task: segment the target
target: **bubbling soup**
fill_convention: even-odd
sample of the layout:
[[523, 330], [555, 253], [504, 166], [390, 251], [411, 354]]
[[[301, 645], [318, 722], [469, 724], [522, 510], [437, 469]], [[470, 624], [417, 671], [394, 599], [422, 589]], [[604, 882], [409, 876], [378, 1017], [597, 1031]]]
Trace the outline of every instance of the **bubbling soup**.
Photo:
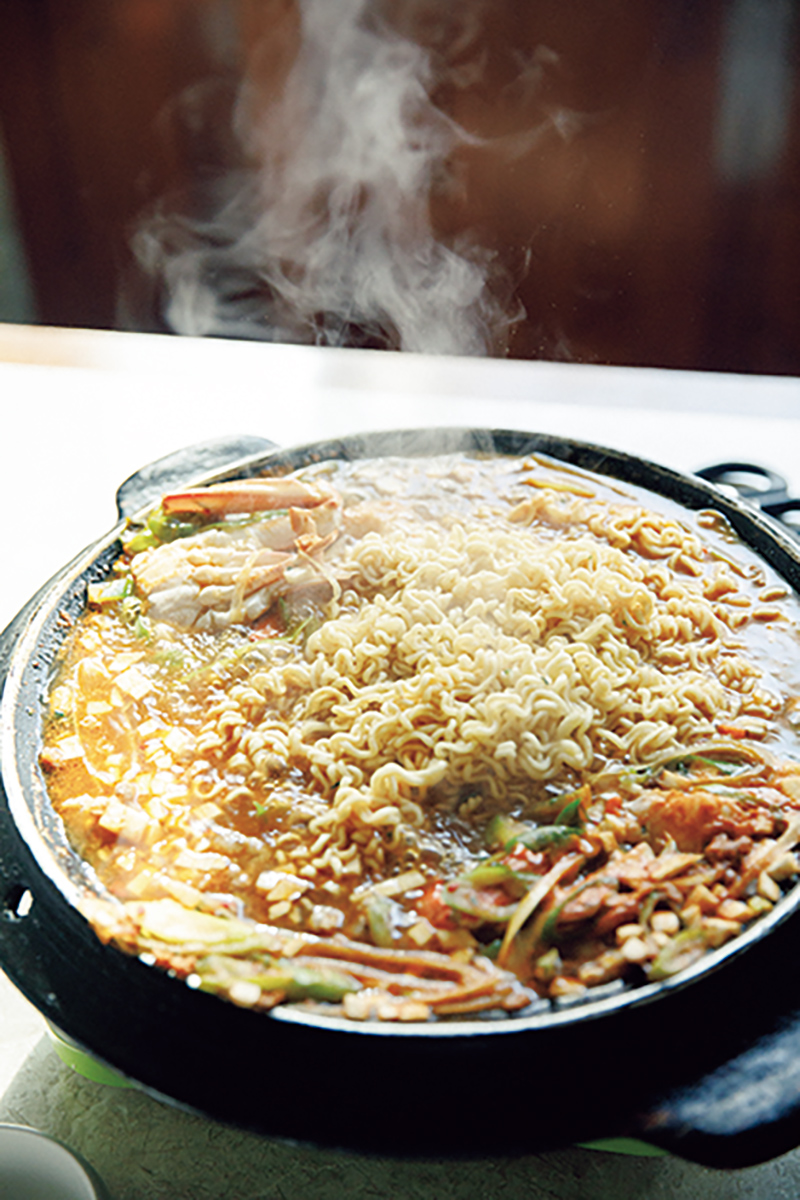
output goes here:
[[87, 609], [67, 639], [52, 684], [41, 763], [69, 840], [96, 874], [97, 887], [82, 907], [99, 936], [199, 987], [256, 1010], [291, 1002], [356, 1019], [415, 1021], [478, 1012], [500, 1015], [534, 1005], [672, 977], [770, 912], [800, 871], [800, 764], [798, 752], [798, 606], [783, 582], [711, 511], [687, 514], [660, 497], [544, 459], [463, 454], [444, 457], [323, 462], [286, 476], [237, 481], [166, 495], [144, 524], [129, 527], [111, 576], [89, 587]]

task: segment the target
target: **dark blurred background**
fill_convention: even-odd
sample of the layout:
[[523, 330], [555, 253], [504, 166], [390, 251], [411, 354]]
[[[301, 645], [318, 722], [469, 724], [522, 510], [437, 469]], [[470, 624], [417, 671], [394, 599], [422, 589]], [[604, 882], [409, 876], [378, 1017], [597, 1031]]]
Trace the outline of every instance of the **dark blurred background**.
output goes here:
[[[472, 30], [447, 28], [447, 5], [433, 0], [383, 0], [382, 17], [421, 42], [448, 67], [431, 82], [431, 98], [470, 135], [449, 165], [449, 185], [432, 196], [433, 223], [446, 241], [466, 230], [501, 261], [524, 312], [502, 350], [512, 357], [798, 375], [800, 364], [800, 10], [791, 0], [476, 0]], [[0, 4], [0, 319], [99, 328], [166, 329], [157, 286], [143, 279], [130, 249], [139, 223], [157, 204], [196, 209], [198, 194], [225, 171], [248, 165], [232, 131], [232, 113], [245, 76], [265, 98], [278, 94], [298, 47], [296, 6], [289, 0], [4, 0]]]

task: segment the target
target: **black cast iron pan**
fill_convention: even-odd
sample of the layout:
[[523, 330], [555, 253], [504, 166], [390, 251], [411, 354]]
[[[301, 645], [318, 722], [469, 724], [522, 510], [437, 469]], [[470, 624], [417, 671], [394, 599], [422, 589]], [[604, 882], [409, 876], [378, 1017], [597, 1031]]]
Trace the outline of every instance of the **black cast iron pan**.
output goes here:
[[[742, 1166], [766, 1160], [800, 1145], [800, 887], [786, 897], [768, 917], [676, 979], [578, 1003], [542, 1006], [518, 1016], [409, 1026], [361, 1024], [281, 1008], [263, 1016], [200, 992], [100, 942], [73, 903], [91, 878], [68, 846], [46, 798], [38, 766], [41, 708], [50, 668], [71, 615], [83, 608], [87, 582], [102, 575], [119, 552], [118, 527], [68, 566], [28, 604], [0, 638], [0, 676], [4, 682], [0, 811], [0, 962], [10, 978], [51, 1023], [94, 1056], [162, 1098], [225, 1122], [273, 1136], [396, 1155], [437, 1156], [524, 1153], [607, 1136], [638, 1136], [709, 1166]], [[573, 441], [519, 432], [446, 429], [365, 435], [279, 452], [258, 438], [214, 443], [169, 457], [128, 480], [117, 495], [121, 518], [131, 515], [177, 484], [291, 469], [316, 460], [479, 450], [516, 454], [537, 452], [650, 489], [691, 510], [714, 507], [796, 590], [800, 590], [800, 549], [793, 537], [757, 510], [698, 478], [688, 478], [631, 456]]]

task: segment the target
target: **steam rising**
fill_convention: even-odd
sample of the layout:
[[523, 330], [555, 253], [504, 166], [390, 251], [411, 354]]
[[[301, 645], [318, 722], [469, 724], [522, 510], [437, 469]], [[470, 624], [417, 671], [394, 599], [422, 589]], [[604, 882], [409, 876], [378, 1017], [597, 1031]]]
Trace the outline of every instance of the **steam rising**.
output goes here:
[[[369, 0], [299, 0], [300, 47], [280, 95], [267, 100], [252, 77], [241, 87], [235, 115], [235, 133], [253, 168], [228, 178], [226, 195], [208, 222], [159, 215], [138, 233], [133, 247], [141, 267], [165, 287], [165, 320], [174, 332], [195, 335], [220, 335], [328, 345], [371, 345], [420, 352], [476, 355], [501, 352], [510, 326], [521, 314], [509, 315], [501, 298], [511, 290], [492, 254], [467, 238], [445, 241], [434, 234], [430, 201], [456, 185], [451, 156], [470, 137], [430, 99], [443, 65], [434, 52], [389, 26]], [[466, 25], [474, 5], [462, 4], [461, 39], [472, 36]]]

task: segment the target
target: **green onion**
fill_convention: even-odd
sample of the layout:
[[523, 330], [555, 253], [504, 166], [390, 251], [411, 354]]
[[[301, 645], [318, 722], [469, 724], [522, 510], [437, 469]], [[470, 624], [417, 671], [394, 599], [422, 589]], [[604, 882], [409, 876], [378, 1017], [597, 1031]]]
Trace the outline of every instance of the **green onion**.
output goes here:
[[521, 885], [523, 895], [530, 884], [529, 878], [515, 871], [504, 863], [490, 858], [481, 862], [461, 878], [476, 888], [514, 884]]
[[484, 835], [485, 843], [489, 849], [504, 849], [514, 842], [520, 835], [529, 830], [531, 826], [511, 818], [505, 814], [497, 813], [487, 824]]
[[128, 554], [137, 554], [161, 544], [167, 543], [199, 533], [206, 530], [234, 530], [287, 514], [288, 509], [278, 509], [230, 518], [220, 521], [204, 521], [202, 512], [190, 515], [173, 513], [168, 515], [160, 505], [148, 517], [145, 526], [138, 527], [123, 545]]
[[347, 994], [361, 990], [361, 984], [351, 976], [329, 968], [313, 968], [285, 962], [281, 964], [290, 975], [290, 981], [287, 989], [287, 999], [292, 1000], [312, 999], [319, 1001], [337, 1002]]
[[130, 575], [125, 575], [89, 584], [87, 590], [88, 601], [91, 606], [102, 607], [120, 602], [129, 596], [133, 589], [133, 582]]
[[[289, 509], [272, 509], [265, 511], [229, 518], [223, 521], [203, 524], [201, 529], [230, 530], [248, 526], [288, 514]], [[193, 531], [198, 532], [197, 525]]]
[[395, 933], [397, 918], [404, 910], [395, 902], [388, 897], [378, 894], [371, 894], [366, 902], [365, 909], [371, 936], [374, 944], [382, 948], [390, 948], [396, 944]]
[[556, 826], [581, 827], [584, 819], [584, 796], [577, 796], [574, 800], [570, 801], [561, 811], [558, 816], [556, 822]]
[[161, 543], [173, 541], [194, 534], [198, 532], [198, 523], [194, 521], [189, 521], [174, 515], [169, 515], [164, 512], [163, 507], [159, 506], [147, 519], [147, 527], [156, 540]]
[[462, 881], [454, 881], [445, 885], [441, 891], [441, 898], [454, 912], [489, 923], [502, 924], [509, 921], [518, 907], [518, 899], [506, 905], [499, 905], [494, 903], [478, 889]]
[[124, 543], [124, 549], [129, 554], [135, 555], [153, 547], [158, 544], [156, 537], [150, 530], [140, 529]]
[[202, 990], [216, 992], [228, 992], [235, 983], [243, 981], [254, 984], [266, 992], [283, 992], [290, 1001], [308, 999], [331, 1002], [339, 1001], [348, 993], [360, 990], [361, 986], [353, 977], [332, 968], [307, 966], [283, 959], [275, 960], [267, 956], [254, 960], [243, 960], [231, 955], [211, 954], [199, 961], [196, 968]]
[[735, 775], [751, 768], [751, 763], [738, 763], [701, 755], [691, 755], [681, 760], [679, 764], [667, 764], [672, 768], [683, 773], [689, 774], [688, 768], [684, 773], [680, 768], [686, 768], [695, 763], [712, 767], [721, 774], [727, 776]]
[[525, 833], [514, 838], [506, 845], [505, 850], [510, 852], [515, 846], [520, 844], [533, 851], [538, 851], [553, 847], [563, 847], [572, 843], [578, 836], [577, 830], [567, 825], [555, 824], [531, 828]]
[[563, 823], [560, 816], [556, 823], [537, 826], [516, 821], [499, 814], [490, 821], [485, 832], [485, 839], [489, 848], [497, 848], [504, 853], [512, 851], [518, 844], [536, 852], [551, 847], [568, 845], [577, 835], [577, 818], [580, 812], [580, 807], [578, 803], [575, 807], [569, 805], [568, 821]]

